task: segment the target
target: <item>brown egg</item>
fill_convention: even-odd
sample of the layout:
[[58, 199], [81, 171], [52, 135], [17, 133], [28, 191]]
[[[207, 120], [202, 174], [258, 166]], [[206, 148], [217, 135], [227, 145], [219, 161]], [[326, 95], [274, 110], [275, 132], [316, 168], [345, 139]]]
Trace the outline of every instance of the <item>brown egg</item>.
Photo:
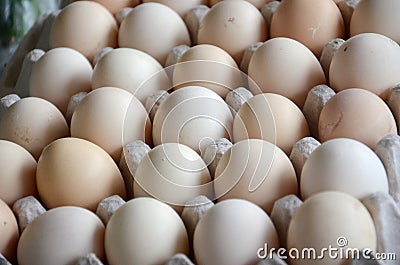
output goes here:
[[24, 98], [13, 104], [4, 114], [0, 122], [0, 139], [11, 141], [16, 143], [23, 147], [33, 155], [37, 159], [38, 159], [44, 147], [53, 141], [60, 138], [69, 136], [69, 129], [66, 120], [60, 111], [52, 104], [44, 99], [33, 97], [27, 97], [29, 98]]
[[31, 96], [43, 98], [49, 101], [58, 107], [64, 115], [65, 114], [70, 99], [73, 95], [83, 91], [87, 92], [91, 90], [91, 81], [93, 69], [88, 59], [75, 50], [68, 48], [56, 48], [49, 51], [44, 55], [33, 65], [30, 77], [29, 90], [30, 97]]
[[185, 17], [186, 13], [192, 9], [200, 5], [208, 5], [209, 0], [186, 0], [182, 1], [170, 0], [143, 0], [143, 3], [152, 2], [157, 2], [168, 6], [178, 13], [181, 17]]
[[400, 82], [400, 48], [397, 43], [384, 35], [373, 33], [362, 33], [349, 39], [344, 43], [340, 47], [333, 57], [330, 68], [329, 75], [330, 86], [336, 91], [341, 91], [345, 89], [354, 87], [366, 89], [378, 95], [385, 100], [388, 98], [391, 88], [395, 85]]
[[309, 130], [307, 122], [302, 112], [293, 102], [286, 98], [276, 94], [266, 93], [255, 96], [242, 105], [234, 119], [233, 128], [233, 139], [235, 143], [245, 139], [262, 139], [271, 143], [275, 144], [284, 151], [286, 155], [290, 154], [293, 145], [302, 138], [309, 136]]
[[191, 45], [189, 32], [183, 20], [176, 12], [166, 5], [151, 2], [149, 3], [144, 3], [134, 8], [125, 18], [122, 22], [119, 31], [119, 43], [120, 47], [133, 48], [143, 51], [154, 57], [162, 65], [164, 65], [167, 57], [171, 50], [176, 46], [185, 44], [187, 45]]
[[151, 124], [144, 107], [138, 99], [128, 92], [120, 88], [108, 87], [104, 87], [95, 90], [88, 94], [79, 104], [75, 110], [71, 120], [71, 136], [84, 139], [96, 144], [104, 149], [115, 161], [119, 161], [121, 156], [122, 148], [126, 144], [135, 140], [141, 140], [150, 143], [151, 139]]
[[76, 1], [64, 8], [55, 20], [50, 33], [50, 48], [63, 47], [67, 47], [72, 48], [80, 52], [91, 61], [92, 61], [97, 52], [104, 47], [117, 47], [118, 41], [117, 37], [118, 33], [118, 29], [117, 22], [109, 11], [101, 5], [92, 1]]
[[222, 49], [216, 46], [206, 44], [202, 44], [193, 47], [188, 50], [184, 54], [179, 60], [177, 65], [175, 65], [173, 75], [173, 81], [174, 89], [178, 89], [187, 86], [200, 86], [208, 88], [215, 92], [224, 98], [231, 91], [243, 85], [241, 73], [236, 63], [228, 53]]
[[73, 138], [64, 138], [53, 142], [45, 148], [38, 162], [37, 171], [37, 186], [39, 195], [42, 201], [47, 208], [53, 208], [61, 206], [79, 206], [90, 210], [95, 211], [99, 202], [105, 198], [114, 195], [118, 195], [124, 198], [126, 197], [124, 181], [117, 166], [110, 156], [102, 149], [96, 145], [83, 139]]
[[383, 100], [371, 92], [366, 90], [353, 88], [342, 91], [337, 94], [329, 100], [322, 110], [319, 120], [319, 137], [322, 142], [335, 138], [349, 138], [360, 141], [368, 146], [374, 150], [376, 145], [384, 136], [391, 134], [397, 134], [397, 129], [394, 117], [390, 110]]
[[214, 185], [216, 196], [219, 201], [236, 198], [250, 201], [258, 205], [265, 211], [270, 214], [275, 201], [280, 198], [290, 194], [298, 194], [298, 189], [297, 178], [292, 164], [287, 156], [282, 150], [273, 144], [259, 139], [253, 139], [249, 140], [244, 140], [234, 144], [221, 158], [216, 169]]
[[[266, 4], [275, 0], [246, 0], [249, 2], [259, 9], [265, 5]], [[210, 6], [212, 6], [219, 2], [224, 1], [222, 0], [210, 0]]]
[[0, 179], [0, 199], [12, 207], [15, 201], [24, 197], [37, 194], [36, 183], [36, 171], [37, 163], [33, 156], [26, 150], [22, 147], [12, 142], [0, 140], [0, 166], [1, 170]]
[[269, 40], [257, 49], [251, 58], [248, 71], [249, 77], [249, 87], [253, 94], [268, 93], [275, 93], [286, 97], [294, 102], [298, 106], [302, 109], [308, 93], [314, 86], [326, 83], [324, 72], [318, 60], [309, 49], [298, 41], [287, 38], [276, 38]]
[[19, 238], [19, 231], [17, 221], [12, 211], [3, 200], [0, 199], [0, 239], [0, 253], [5, 256], [5, 258], [11, 262], [16, 262], [17, 246]]
[[254, 43], [267, 40], [268, 31], [264, 19], [258, 9], [246, 1], [222, 1], [211, 8], [201, 23], [198, 33], [198, 44], [211, 44], [219, 47], [225, 50], [233, 57], [237, 64], [240, 64], [244, 50]]
[[271, 38], [280, 37], [286, 37], [294, 39], [304, 44], [318, 57], [320, 56], [325, 45], [332, 39], [345, 37], [345, 28], [343, 18], [339, 9], [333, 0], [305, 0], [301, 1], [295, 0], [286, 0], [281, 2], [281, 3], [272, 17], [270, 28], [270, 34]]
[[106, 8], [114, 15], [117, 13], [122, 9], [126, 7], [134, 7], [138, 5], [142, 1], [138, 0], [111, 0], [113, 1], [107, 0], [92, 0], [90, 1], [94, 1], [102, 5]]

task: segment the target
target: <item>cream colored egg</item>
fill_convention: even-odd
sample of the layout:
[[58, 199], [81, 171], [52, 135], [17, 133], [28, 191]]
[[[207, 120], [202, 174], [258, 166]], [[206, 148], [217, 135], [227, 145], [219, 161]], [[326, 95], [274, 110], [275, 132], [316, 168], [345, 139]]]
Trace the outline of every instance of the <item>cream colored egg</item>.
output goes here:
[[26, 150], [22, 147], [12, 142], [8, 141], [0, 140], [0, 166], [1, 170], [0, 179], [0, 199], [4, 201], [8, 206], [12, 207], [15, 201], [24, 197], [37, 194], [36, 183], [36, 171], [37, 163], [33, 156]]
[[305, 0], [301, 1], [293, 0], [286, 0], [281, 2], [276, 11], [272, 17], [270, 28], [270, 34], [271, 38], [282, 37], [286, 37], [294, 39], [302, 43], [306, 46], [318, 57], [320, 56], [325, 45], [334, 38], [345, 38], [345, 27], [342, 15], [337, 5], [331, 0]]
[[254, 203], [261, 207], [266, 213], [271, 213], [275, 201], [287, 195], [298, 193], [298, 187], [296, 175], [292, 164], [287, 156], [281, 149], [270, 143], [262, 140], [254, 139], [241, 141], [233, 145], [222, 157], [218, 164], [215, 174], [216, 178], [214, 184], [216, 196], [219, 201], [235, 198], [245, 199]]
[[152, 2], [157, 2], [168, 6], [178, 13], [180, 16], [184, 18], [187, 13], [192, 9], [200, 5], [208, 5], [209, 0], [187, 0], [183, 1], [169, 0], [143, 0], [143, 3]]
[[277, 145], [281, 149], [289, 156], [293, 145], [299, 140], [305, 137], [309, 136], [309, 130], [307, 122], [302, 112], [293, 102], [286, 98], [277, 94], [266, 93], [257, 95], [247, 101], [239, 110], [234, 120], [233, 129], [233, 134], [234, 142], [238, 142], [245, 139], [262, 139]]
[[171, 87], [171, 83], [166, 73], [158, 62], [151, 56], [139, 50], [127, 48], [119, 48], [110, 52], [101, 59], [95, 66], [92, 79], [92, 89], [109, 86], [121, 88], [130, 92], [144, 104], [147, 98], [155, 92], [159, 90], [167, 90]]
[[339, 191], [347, 193], [359, 199], [363, 199], [377, 192], [383, 192], [388, 193], [388, 180], [384, 166], [379, 158], [370, 148], [359, 142], [351, 139], [343, 138], [338, 138], [326, 142], [313, 151], [305, 163], [301, 175], [301, 193], [304, 200], [319, 192], [332, 190], [333, 191]]
[[131, 200], [118, 209], [116, 213], [112, 216], [106, 228], [105, 241], [105, 246], [107, 258], [110, 265], [150, 264], [165, 264], [173, 256], [178, 253], [189, 254], [189, 245], [188, 238], [184, 224], [176, 212], [169, 206], [159, 201], [152, 198], [137, 198]]
[[162, 143], [167, 143], [174, 142], [186, 145], [198, 152], [202, 151], [210, 141], [222, 138], [230, 138], [232, 129], [233, 118], [230, 110], [228, 106], [218, 94], [206, 88], [195, 86], [189, 86], [175, 91], [164, 101], [160, 105], [155, 115], [153, 122], [153, 142], [156, 146]]
[[5, 256], [6, 259], [11, 262], [16, 262], [17, 247], [19, 239], [19, 231], [17, 221], [12, 211], [4, 201], [0, 199], [0, 225], [0, 240], [0, 253]]
[[66, 112], [69, 101], [72, 96], [80, 92], [89, 92], [91, 89], [91, 81], [93, 69], [89, 61], [81, 54], [75, 50], [68, 48], [56, 48], [49, 51], [36, 62], [32, 67], [32, 71], [30, 76], [29, 91], [30, 96], [43, 98], [49, 101], [59, 108], [64, 115]]
[[249, 87], [253, 94], [268, 93], [274, 93], [282, 95], [290, 99], [298, 106], [302, 109], [308, 93], [314, 86], [326, 83], [324, 72], [318, 60], [308, 48], [299, 42], [288, 38], [275, 38], [268, 41], [258, 48], [251, 58], [248, 71], [249, 77]]
[[357, 4], [353, 12], [350, 27], [350, 35], [353, 36], [362, 33], [372, 32], [381, 34], [386, 36], [394, 40], [398, 43], [400, 42], [400, 33], [398, 29], [398, 25], [400, 24], [400, 20], [397, 15], [400, 10], [400, 2], [395, 0], [388, 0], [384, 1], [374, 0], [364, 0]]
[[138, 5], [142, 1], [138, 0], [111, 0], [113, 1], [107, 0], [92, 0], [102, 5], [108, 9], [113, 15], [116, 15], [118, 12], [124, 8], [129, 7], [134, 7]]
[[[352, 249], [362, 250], [368, 248], [374, 252], [376, 251], [377, 241], [374, 223], [368, 211], [360, 201], [349, 195], [344, 193], [331, 191], [319, 193], [306, 200], [301, 207], [297, 210], [290, 223], [288, 231], [287, 244], [287, 249], [297, 249], [299, 252], [299, 259], [291, 259], [289, 264], [296, 265], [335, 265], [348, 264], [342, 257], [346, 257], [346, 253], [351, 256]], [[312, 249], [321, 258], [307, 259], [307, 254], [302, 259], [301, 254], [305, 248]], [[334, 247], [337, 251], [331, 251]], [[330, 248], [331, 252], [326, 250]], [[337, 255], [336, 259], [333, 255]]]
[[341, 45], [339, 49], [332, 58], [329, 74], [329, 79], [330, 85], [336, 92], [355, 87], [366, 89], [378, 95], [385, 100], [389, 96], [390, 88], [400, 82], [400, 77], [398, 74], [400, 71], [400, 48], [398, 44], [389, 38], [379, 34], [373, 33], [362, 33], [351, 38]]
[[172, 9], [165, 5], [151, 2], [152, 3], [144, 3], [134, 8], [122, 22], [119, 31], [119, 43], [120, 47], [134, 48], [145, 52], [157, 59], [160, 64], [164, 65], [167, 57], [171, 50], [176, 46], [185, 44], [190, 46], [191, 44], [189, 32], [182, 18]]
[[260, 208], [254, 204], [245, 200], [232, 199], [218, 203], [206, 212], [199, 222], [194, 233], [194, 252], [197, 264], [202, 265], [216, 264], [221, 265], [229, 265], [256, 264], [259, 262], [256, 252], [266, 244], [272, 248], [278, 248], [279, 242], [276, 230], [269, 216]]
[[105, 227], [99, 218], [93, 213], [85, 209], [77, 207], [66, 206], [57, 208], [46, 212], [38, 217], [26, 227], [22, 234], [18, 247], [18, 263], [21, 265], [37, 265], [74, 264], [82, 257], [90, 253], [94, 253], [97, 257], [103, 261], [105, 260], [104, 245], [104, 239]]
[[7, 109], [0, 122], [0, 139], [11, 141], [16, 143], [23, 147], [33, 155], [35, 159], [38, 159], [44, 147], [53, 141], [57, 139], [69, 136], [69, 129], [64, 117], [60, 111], [52, 104], [44, 99], [33, 97], [28, 97], [20, 100]]
[[200, 195], [206, 196], [209, 198], [213, 198], [213, 189], [209, 172], [207, 166], [199, 155], [187, 146], [175, 143], [168, 143], [159, 145], [152, 149], [141, 161], [135, 172], [133, 189], [134, 197], [138, 197], [151, 196], [170, 205], [180, 213], [188, 201]]
[[141, 140], [149, 143], [151, 140], [151, 124], [144, 107], [138, 99], [128, 92], [119, 88], [111, 87], [104, 87], [95, 90], [88, 94], [79, 104], [75, 110], [71, 120], [71, 136], [88, 140], [103, 148], [115, 161], [119, 161], [123, 146], [135, 140]]
[[[249, 2], [259, 9], [265, 5], [266, 4], [275, 0], [246, 0]], [[224, 1], [222, 0], [210, 0], [210, 5], [212, 6], [219, 2]]]
[[238, 68], [237, 64], [227, 52], [216, 46], [206, 44], [202, 44], [193, 47], [186, 51], [174, 67], [173, 76], [173, 84], [175, 89], [187, 86], [202, 86], [210, 89], [224, 98], [231, 91], [239, 87], [243, 86], [242, 73]]
[[246, 1], [223, 1], [214, 5], [201, 22], [198, 34], [198, 44], [211, 44], [219, 47], [225, 50], [233, 57], [237, 64], [240, 64], [245, 49], [256, 42], [265, 41], [267, 38], [268, 30], [261, 14], [258, 9]]
[[45, 148], [38, 162], [37, 169], [37, 186], [39, 195], [42, 201], [47, 208], [53, 208], [61, 206], [79, 206], [90, 210], [95, 211], [99, 202], [105, 198], [114, 195], [118, 195], [124, 198], [126, 197], [125, 186], [120, 172], [117, 166], [110, 156], [102, 149], [96, 145], [83, 139], [73, 138], [64, 138], [53, 142]]
[[384, 101], [373, 93], [363, 89], [357, 89], [356, 88], [343, 90], [331, 98], [323, 108], [320, 115], [318, 127], [319, 137], [322, 142], [335, 138], [349, 138], [357, 140], [365, 144], [374, 150], [378, 142], [387, 135], [397, 133], [397, 128], [395, 120], [390, 110]]
[[104, 47], [117, 47], [118, 43], [118, 29], [117, 22], [109, 11], [101, 5], [92, 1], [76, 1], [63, 8], [61, 12], [55, 20], [50, 33], [50, 48], [63, 47], [67, 47], [72, 48], [80, 52], [91, 61], [93, 60], [96, 53]]

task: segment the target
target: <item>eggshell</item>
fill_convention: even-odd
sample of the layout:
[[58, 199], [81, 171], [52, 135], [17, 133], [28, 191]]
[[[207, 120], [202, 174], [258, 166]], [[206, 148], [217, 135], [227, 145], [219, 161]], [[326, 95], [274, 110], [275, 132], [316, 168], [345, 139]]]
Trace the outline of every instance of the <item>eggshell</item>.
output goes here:
[[398, 25], [400, 24], [400, 19], [397, 14], [399, 13], [400, 9], [400, 2], [395, 0], [380, 1], [378, 0], [364, 0], [359, 2], [355, 8], [351, 18], [350, 27], [350, 35], [353, 36], [363, 33], [372, 32], [381, 34], [386, 36], [394, 40], [398, 43], [400, 42], [400, 33], [398, 29]]
[[363, 89], [357, 89], [353, 88], [342, 91], [337, 94], [329, 100], [323, 108], [320, 115], [318, 129], [320, 141], [324, 142], [330, 139], [343, 137], [357, 140], [374, 149], [376, 145], [384, 136], [397, 133], [397, 128], [395, 120], [390, 110], [383, 100], [371, 92]]
[[[319, 193], [311, 197], [302, 204], [293, 217], [289, 225], [287, 243], [287, 249], [297, 249], [301, 255], [305, 248], [314, 249], [318, 256], [323, 255], [322, 258], [308, 259], [291, 259], [289, 264], [298, 265], [336, 265], [348, 263], [342, 257], [346, 257], [346, 253], [352, 249], [356, 248], [361, 251], [365, 248], [368, 248], [375, 252], [377, 243], [375, 228], [373, 221], [368, 211], [361, 202], [348, 194], [333, 191]], [[322, 252], [323, 247], [329, 249], [329, 247], [338, 249], [330, 255], [339, 255], [335, 258], [330, 258], [329, 250]]]
[[106, 8], [114, 15], [115, 15], [121, 10], [124, 8], [129, 7], [134, 7], [138, 5], [142, 1], [138, 0], [111, 0], [113, 1], [107, 0], [92, 0], [102, 5]]
[[341, 138], [326, 141], [313, 151], [305, 163], [301, 175], [301, 195], [305, 199], [319, 192], [331, 190], [345, 192], [359, 199], [362, 199], [377, 192], [383, 192], [388, 193], [388, 180], [384, 166], [376, 154], [370, 148], [359, 142], [351, 139]]
[[8, 206], [12, 207], [15, 201], [24, 197], [31, 195], [35, 196], [37, 194], [36, 185], [36, 172], [37, 162], [29, 152], [22, 147], [12, 142], [8, 141], [0, 140], [0, 167], [1, 171], [0, 178], [0, 199], [4, 201]]
[[105, 236], [105, 246], [107, 258], [110, 265], [147, 264], [165, 264], [171, 257], [177, 253], [189, 254], [189, 243], [185, 227], [182, 221], [178, 215], [172, 208], [165, 204], [152, 198], [137, 198], [129, 201], [116, 211], [116, 212], [111, 218], [107, 226]]
[[91, 90], [91, 81], [93, 69], [89, 61], [81, 53], [69, 48], [56, 48], [49, 51], [40, 58], [32, 67], [29, 84], [29, 92], [30, 96], [43, 98], [49, 101], [59, 108], [62, 113], [66, 113], [69, 101], [72, 96], [80, 92], [87, 92]]
[[35, 265], [74, 264], [83, 256], [89, 253], [95, 253], [99, 259], [104, 260], [104, 239], [105, 227], [99, 218], [93, 213], [85, 209], [77, 207], [66, 206], [53, 209], [42, 214], [29, 224], [23, 232], [18, 247], [18, 261], [20, 265]]
[[0, 122], [0, 139], [11, 141], [18, 144], [23, 147], [33, 155], [35, 159], [38, 159], [44, 147], [53, 141], [60, 138], [69, 136], [69, 129], [64, 117], [60, 111], [52, 104], [44, 99], [33, 97], [28, 97], [18, 101], [6, 110]]
[[224, 98], [231, 91], [244, 85], [241, 74], [242, 73], [238, 68], [237, 64], [227, 52], [216, 46], [206, 44], [202, 44], [193, 47], [186, 51], [174, 67], [173, 76], [173, 84], [175, 89], [187, 86], [202, 86], [210, 89], [219, 95]]
[[110, 52], [101, 59], [95, 66], [92, 79], [92, 89], [109, 86], [121, 88], [130, 92], [143, 103], [145, 103], [146, 99], [157, 91], [160, 90], [167, 90], [171, 87], [171, 83], [166, 73], [161, 65], [152, 57], [144, 52], [135, 49], [125, 48], [119, 48]]
[[183, 1], [169, 0], [143, 0], [143, 3], [152, 2], [157, 2], [165, 5], [168, 6], [178, 13], [181, 17], [185, 17], [186, 14], [192, 9], [200, 5], [208, 5], [208, 0], [187, 0]]
[[330, 85], [336, 92], [355, 87], [366, 89], [378, 95], [385, 100], [388, 96], [390, 92], [390, 88], [400, 82], [400, 77], [398, 73], [400, 72], [400, 48], [398, 44], [389, 38], [379, 34], [373, 33], [363, 33], [350, 38], [344, 43], [340, 47], [333, 57], [329, 72], [329, 79]]
[[75, 110], [71, 120], [71, 136], [84, 139], [94, 143], [103, 148], [115, 161], [119, 161], [123, 146], [135, 140], [139, 140], [151, 142], [151, 124], [144, 107], [138, 99], [128, 92], [122, 89], [113, 87], [104, 87], [95, 90], [90, 93], [80, 102]]
[[269, 216], [260, 208], [254, 204], [244, 200], [232, 199], [218, 203], [206, 212], [199, 222], [194, 233], [194, 251], [197, 264], [202, 265], [216, 264], [221, 265], [227, 265], [256, 264], [259, 262], [257, 255], [257, 250], [267, 244], [268, 246], [278, 248], [279, 242], [276, 230]]
[[161, 103], [155, 115], [153, 122], [153, 141], [156, 146], [162, 143], [177, 142], [188, 146], [199, 153], [210, 140], [214, 140], [222, 138], [230, 138], [232, 128], [233, 118], [230, 110], [228, 106], [218, 94], [206, 88], [198, 86], [189, 86], [175, 91]]
[[254, 203], [261, 207], [266, 213], [271, 213], [275, 201], [280, 198], [290, 194], [298, 194], [297, 178], [292, 164], [289, 159], [281, 149], [270, 143], [259, 139], [250, 139], [241, 141], [233, 145], [221, 158], [216, 169], [214, 185], [216, 196], [219, 201], [235, 198], [245, 199]]
[[289, 156], [294, 144], [299, 140], [310, 135], [307, 122], [302, 112], [293, 102], [286, 98], [277, 94], [266, 93], [257, 95], [249, 99], [242, 105], [234, 119], [233, 128], [233, 134], [234, 142], [238, 142], [242, 140], [252, 138], [265, 140], [277, 145]]
[[237, 64], [240, 64], [244, 51], [247, 48], [254, 43], [267, 40], [268, 31], [264, 20], [258, 9], [246, 1], [223, 1], [213, 6], [201, 22], [198, 33], [198, 44], [211, 44], [219, 47], [225, 50], [233, 57]]
[[126, 197], [125, 186], [120, 172], [117, 166], [110, 156], [102, 149], [96, 145], [83, 139], [73, 138], [64, 138], [53, 142], [45, 148], [38, 162], [37, 169], [37, 186], [39, 195], [42, 201], [47, 208], [53, 208], [61, 206], [79, 206], [90, 210], [95, 211], [99, 202], [105, 198], [114, 195], [118, 195], [124, 198]]
[[213, 198], [213, 189], [209, 172], [207, 166], [199, 155], [195, 151], [184, 145], [176, 143], [165, 143], [157, 146], [150, 151], [142, 160], [138, 166], [134, 175], [133, 193], [135, 197], [139, 197], [150, 196], [169, 204], [180, 213], [188, 201], [200, 195], [204, 195], [209, 198]]
[[11, 262], [16, 262], [17, 247], [19, 238], [19, 233], [17, 221], [12, 211], [4, 201], [0, 199], [0, 224], [2, 224], [0, 227], [0, 253], [5, 256], [5, 258]]
[[[259, 9], [266, 4], [275, 0], [247, 0], [248, 2], [252, 4], [257, 8]], [[210, 0], [210, 6], [212, 6], [219, 2], [224, 1], [222, 0]]]
[[109, 11], [101, 5], [92, 1], [76, 1], [63, 8], [61, 12], [56, 18], [50, 32], [50, 48], [63, 47], [67, 47], [72, 48], [80, 52], [91, 61], [93, 60], [96, 53], [105, 47], [117, 47], [118, 43], [117, 34], [118, 36], [118, 29], [117, 22]]
[[158, 60], [161, 65], [164, 65], [169, 52], [176, 46], [185, 44], [190, 46], [191, 44], [189, 32], [182, 18], [172, 9], [165, 5], [151, 2], [152, 3], [144, 3], [134, 8], [125, 18], [122, 22], [119, 31], [119, 43], [120, 47], [134, 48], [146, 52]]
[[282, 37], [286, 37], [294, 39], [302, 43], [306, 46], [318, 57], [320, 56], [325, 45], [334, 38], [345, 38], [345, 27], [342, 15], [337, 5], [331, 0], [305, 0], [301, 1], [293, 0], [286, 0], [281, 2], [276, 11], [272, 17], [270, 28], [270, 34], [271, 38]]
[[248, 73], [249, 75], [249, 87], [253, 94], [268, 93], [274, 93], [282, 95], [290, 99], [298, 106], [302, 109], [308, 93], [314, 86], [326, 83], [324, 72], [318, 60], [309, 49], [298, 41], [287, 38], [276, 38], [267, 41], [255, 51], [250, 60]]

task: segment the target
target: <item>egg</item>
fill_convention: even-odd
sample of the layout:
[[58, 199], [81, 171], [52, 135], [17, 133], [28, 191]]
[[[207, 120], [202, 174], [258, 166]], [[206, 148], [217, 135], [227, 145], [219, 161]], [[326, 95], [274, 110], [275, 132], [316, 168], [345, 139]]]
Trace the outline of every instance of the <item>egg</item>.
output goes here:
[[166, 73], [161, 65], [152, 57], [144, 52], [135, 49], [125, 48], [120, 48], [112, 51], [107, 54], [95, 65], [92, 80], [92, 88], [95, 89], [108, 86], [121, 88], [131, 93], [144, 104], [147, 98], [155, 92], [159, 90], [167, 90], [171, 87], [171, 83]]
[[50, 210], [44, 213], [31, 222], [22, 233], [18, 246], [18, 263], [21, 265], [50, 265], [59, 264], [61, 265], [74, 264], [82, 257], [90, 253], [94, 253], [101, 260], [105, 261], [104, 244], [104, 239], [105, 227], [99, 218], [93, 213], [87, 210], [77, 207], [65, 206]]
[[91, 1], [76, 1], [63, 8], [59, 15], [56, 18], [51, 28], [49, 40], [51, 48], [64, 47], [72, 48], [80, 52], [91, 61], [93, 60], [96, 53], [104, 47], [117, 47], [118, 43], [118, 26], [116, 21], [110, 12], [104, 7], [98, 3]]
[[267, 38], [268, 31], [264, 20], [259, 10], [247, 1], [222, 1], [222, 2], [215, 4], [205, 16], [200, 25], [198, 33], [198, 44], [211, 44], [219, 47], [225, 50], [233, 57], [237, 64], [240, 64], [245, 49], [256, 42], [265, 41]]
[[385, 169], [381, 161], [378, 157], [370, 148], [359, 142], [351, 139], [342, 138], [338, 138], [327, 141], [314, 150], [306, 161], [301, 174], [301, 195], [305, 199], [319, 192], [331, 190], [345, 192], [357, 198], [362, 199], [377, 192], [383, 192], [388, 193], [388, 180]]
[[[266, 4], [275, 0], [246, 0], [250, 3], [253, 4], [256, 8], [260, 9], [262, 7]], [[219, 2], [224, 1], [222, 0], [210, 0], [210, 5], [212, 6]]]
[[345, 38], [345, 27], [343, 18], [339, 9], [333, 0], [307, 0], [303, 1], [291, 0], [283, 0], [271, 18], [270, 33], [271, 38], [282, 37], [286, 37], [294, 39], [302, 43], [306, 46], [318, 57], [320, 56], [325, 45], [334, 38]]
[[0, 167], [2, 171], [0, 175], [0, 199], [4, 201], [8, 206], [12, 207], [16, 200], [32, 195], [37, 195], [36, 184], [36, 171], [37, 163], [33, 156], [26, 150], [22, 147], [10, 141], [0, 140]]
[[159, 145], [154, 148], [143, 158], [138, 166], [134, 175], [134, 180], [133, 189], [134, 197], [145, 197], [150, 196], [169, 204], [176, 210], [181, 213], [186, 202], [200, 195], [206, 196], [209, 198], [213, 198], [213, 189], [209, 172], [207, 166], [199, 155], [195, 151], [184, 145], [176, 143], [167, 143]]
[[[308, 259], [306, 255], [302, 259], [301, 254], [298, 259], [291, 259], [289, 264], [296, 265], [331, 265], [348, 264], [342, 257], [346, 257], [346, 253], [354, 253], [349, 251], [356, 249], [360, 250], [368, 248], [374, 252], [376, 251], [377, 241], [374, 223], [368, 211], [362, 203], [352, 196], [344, 193], [330, 191], [316, 194], [308, 199], [298, 208], [291, 221], [288, 230], [287, 245], [287, 249], [297, 249], [300, 254], [307, 248], [315, 251], [320, 258], [314, 258]], [[336, 258], [330, 258], [330, 255], [338, 254]], [[330, 248], [332, 252], [326, 251]]]
[[59, 109], [49, 102], [43, 99], [34, 97], [27, 97], [18, 101], [9, 107], [4, 114], [0, 122], [0, 139], [11, 141], [23, 147], [32, 154], [35, 159], [38, 159], [44, 147], [53, 141], [57, 139], [69, 136], [69, 129], [66, 121]]
[[125, 18], [122, 22], [119, 31], [119, 43], [120, 47], [132, 48], [144, 51], [155, 58], [162, 65], [164, 65], [167, 57], [171, 50], [176, 46], [185, 44], [190, 46], [191, 44], [189, 32], [182, 18], [173, 10], [167, 6], [159, 3], [150, 2], [148, 3], [144, 3], [134, 8]]
[[183, 1], [169, 0], [143, 0], [143, 3], [152, 2], [157, 2], [165, 5], [168, 6], [178, 13], [180, 16], [184, 18], [187, 13], [192, 9], [200, 5], [206, 5], [208, 4], [208, 0], [187, 0]]
[[363, 33], [372, 32], [381, 34], [386, 36], [394, 40], [398, 43], [400, 43], [400, 34], [398, 30], [398, 26], [400, 22], [397, 15], [400, 10], [400, 2], [395, 0], [382, 1], [376, 0], [364, 0], [357, 4], [352, 15], [350, 26], [350, 35], [353, 36]]
[[257, 264], [259, 261], [257, 257], [257, 250], [266, 244], [270, 247], [275, 249], [279, 246], [279, 242], [276, 230], [270, 218], [261, 208], [250, 202], [238, 199], [231, 199], [218, 203], [206, 212], [199, 222], [195, 230], [194, 237], [194, 253], [198, 265], [207, 265], [211, 264], [228, 265]]
[[228, 106], [219, 95], [209, 89], [198, 86], [189, 86], [175, 91], [161, 103], [155, 115], [153, 122], [153, 142], [155, 146], [164, 143], [176, 142], [186, 145], [196, 151], [199, 152], [205, 148], [210, 141], [222, 138], [230, 138], [232, 130], [233, 117]]
[[264, 93], [255, 96], [246, 101], [241, 107], [234, 119], [233, 128], [233, 138], [235, 143], [245, 139], [262, 139], [277, 145], [281, 149], [289, 156], [294, 144], [301, 139], [310, 135], [307, 122], [301, 110], [290, 100], [278, 94]]
[[47, 208], [55, 208], [61, 206], [79, 206], [90, 210], [95, 211], [100, 201], [107, 197], [114, 195], [118, 195], [124, 198], [126, 197], [125, 186], [122, 176], [117, 166], [110, 156], [102, 149], [96, 145], [83, 139], [73, 138], [64, 138], [55, 141], [45, 148], [38, 162], [36, 176], [37, 187], [40, 199]]
[[200, 86], [208, 88], [215, 92], [222, 97], [225, 98], [228, 93], [233, 90], [244, 85], [240, 71], [236, 63], [228, 53], [222, 49], [216, 46], [206, 44], [202, 44], [193, 47], [186, 51], [174, 67], [173, 76], [173, 81], [174, 89], [178, 89], [187, 86]]
[[69, 101], [72, 96], [80, 92], [89, 92], [91, 89], [91, 81], [93, 69], [89, 61], [81, 54], [75, 50], [70, 48], [56, 48], [47, 52], [32, 66], [32, 70], [29, 81], [29, 92], [30, 96], [43, 98], [49, 101], [59, 108], [62, 113], [66, 113]]
[[11, 262], [16, 262], [17, 247], [19, 239], [19, 231], [17, 221], [12, 211], [4, 201], [0, 199], [0, 223], [2, 224], [0, 227], [0, 253], [5, 256], [5, 258]]
[[269, 40], [259, 47], [252, 56], [250, 60], [248, 73], [249, 77], [249, 87], [253, 94], [268, 93], [274, 93], [282, 95], [290, 99], [298, 106], [302, 108], [309, 92], [314, 86], [326, 83], [324, 72], [318, 60], [308, 48], [299, 42], [295, 40], [287, 38], [276, 38]]
[[391, 134], [397, 134], [397, 128], [395, 120], [390, 110], [384, 101], [374, 94], [366, 90], [357, 88], [343, 90], [331, 98], [322, 109], [319, 119], [318, 128], [319, 137], [322, 142], [335, 138], [349, 138], [357, 140], [365, 144], [374, 150], [377, 143], [385, 136]]
[[362, 88], [370, 91], [378, 95], [385, 100], [389, 95], [391, 87], [400, 82], [400, 77], [398, 74], [400, 70], [400, 48], [398, 44], [386, 36], [374, 33], [363, 33], [352, 37], [342, 44], [338, 51], [334, 54], [329, 71], [329, 79], [330, 85], [336, 92], [351, 88]]
[[90, 1], [94, 1], [102, 5], [106, 8], [114, 15], [115, 15], [121, 10], [124, 8], [129, 7], [134, 7], [138, 5], [142, 1], [138, 0], [115, 0], [111, 1], [107, 0], [92, 0]]
[[138, 99], [128, 92], [122, 89], [113, 87], [105, 87], [94, 90], [90, 93], [79, 103], [74, 112], [71, 121], [71, 136], [88, 140], [103, 148], [115, 161], [119, 161], [122, 151], [124, 145], [135, 140], [139, 140], [151, 142], [151, 124], [146, 111], [144, 107]]
[[221, 158], [217, 166], [215, 175], [216, 177], [214, 183], [215, 191], [218, 201], [235, 198], [245, 199], [254, 203], [261, 207], [266, 213], [271, 213], [275, 201], [280, 198], [290, 194], [298, 194], [297, 178], [292, 164], [287, 156], [280, 148], [268, 142], [256, 139], [241, 141], [233, 145]]
[[105, 245], [107, 260], [110, 265], [149, 264], [165, 264], [171, 257], [177, 253], [189, 254], [189, 245], [187, 233], [183, 222], [175, 211], [167, 205], [159, 201], [152, 198], [137, 198], [129, 201], [118, 209], [111, 218], [107, 226], [105, 236]]

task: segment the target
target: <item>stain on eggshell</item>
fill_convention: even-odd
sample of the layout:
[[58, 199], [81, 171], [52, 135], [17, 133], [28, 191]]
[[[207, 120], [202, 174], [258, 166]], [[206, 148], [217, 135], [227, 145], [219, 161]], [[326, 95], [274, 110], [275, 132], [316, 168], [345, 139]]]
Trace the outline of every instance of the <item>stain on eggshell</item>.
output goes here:
[[17, 247], [19, 239], [19, 230], [18, 226], [17, 221], [12, 211], [4, 201], [0, 199], [0, 253], [5, 256], [6, 259], [11, 262], [16, 262]]

